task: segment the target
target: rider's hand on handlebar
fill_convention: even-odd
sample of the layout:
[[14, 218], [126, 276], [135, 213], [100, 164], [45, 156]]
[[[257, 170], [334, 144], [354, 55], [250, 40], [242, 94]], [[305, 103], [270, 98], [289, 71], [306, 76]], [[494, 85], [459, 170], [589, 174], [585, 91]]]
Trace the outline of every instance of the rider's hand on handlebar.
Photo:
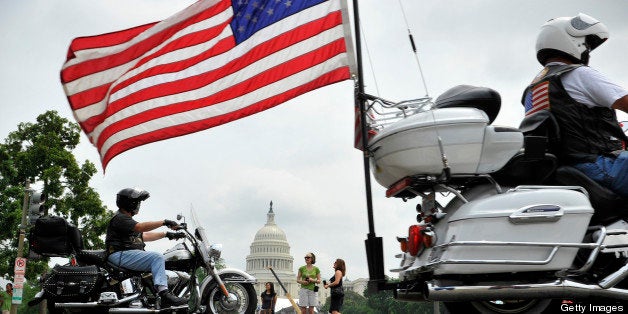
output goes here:
[[168, 227], [173, 230], [178, 230], [179, 228], [179, 224], [177, 222], [170, 220], [166, 219], [165, 221], [164, 219], [163, 225]]
[[185, 238], [185, 234], [181, 232], [166, 232], [165, 236], [170, 240]]

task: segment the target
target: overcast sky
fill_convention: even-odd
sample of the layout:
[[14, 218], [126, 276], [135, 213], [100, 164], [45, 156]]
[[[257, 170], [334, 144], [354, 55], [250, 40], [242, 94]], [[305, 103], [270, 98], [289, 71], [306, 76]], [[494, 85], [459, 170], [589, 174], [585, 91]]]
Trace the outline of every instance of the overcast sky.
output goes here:
[[[362, 154], [353, 148], [353, 82], [346, 81], [308, 93], [277, 107], [244, 119], [194, 134], [150, 144], [126, 152], [111, 160], [105, 175], [101, 170], [91, 182], [109, 209], [115, 210], [115, 195], [121, 188], [137, 186], [149, 191], [152, 197], [144, 203], [136, 220], [143, 221], [170, 218], [193, 207], [199, 212], [211, 240], [224, 245], [223, 256], [229, 266], [243, 269], [254, 235], [265, 224], [269, 203], [273, 201], [277, 224], [286, 232], [295, 261], [295, 270], [303, 263], [303, 254], [313, 251], [325, 278], [332, 275], [332, 262], [338, 257], [346, 260], [349, 280], [368, 276], [364, 246], [368, 230], [364, 192]], [[522, 91], [540, 69], [534, 50], [535, 36], [541, 24], [553, 17], [586, 13], [604, 22], [610, 30], [610, 40], [592, 54], [591, 65], [624, 87], [628, 87], [626, 56], [628, 41], [627, 7], [624, 0], [587, 0], [473, 1], [359, 0], [363, 31], [370, 55], [364, 55], [366, 92], [397, 101], [426, 95], [408, 40], [401, 3], [417, 45], [429, 95], [435, 98], [445, 90], [459, 84], [486, 86], [497, 90], [502, 95], [502, 110], [495, 124], [517, 126], [524, 115], [519, 101]], [[36, 117], [47, 110], [57, 110], [62, 117], [73, 118], [58, 77], [70, 42], [75, 37], [111, 32], [163, 19], [194, 3], [189, 0], [25, 0], [0, 0], [0, 136], [2, 140], [22, 122], [34, 122]], [[394, 256], [399, 250], [395, 236], [405, 235], [409, 225], [415, 222], [415, 202], [384, 198], [384, 190], [373, 181], [376, 234], [384, 238], [386, 270], [399, 266]], [[102, 170], [96, 150], [83, 135], [75, 153], [79, 161], [89, 160]], [[148, 244], [148, 249], [162, 251], [174, 243], [162, 240]]]

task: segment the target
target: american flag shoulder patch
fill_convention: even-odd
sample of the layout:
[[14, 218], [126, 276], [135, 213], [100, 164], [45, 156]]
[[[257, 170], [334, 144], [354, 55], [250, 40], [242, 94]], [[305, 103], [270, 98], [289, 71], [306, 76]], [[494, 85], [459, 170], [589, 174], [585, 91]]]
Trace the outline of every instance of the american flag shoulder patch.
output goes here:
[[541, 110], [545, 110], [550, 109], [549, 92], [549, 81], [546, 81], [536, 85], [529, 90], [526, 96], [525, 103], [525, 116], [531, 115]]

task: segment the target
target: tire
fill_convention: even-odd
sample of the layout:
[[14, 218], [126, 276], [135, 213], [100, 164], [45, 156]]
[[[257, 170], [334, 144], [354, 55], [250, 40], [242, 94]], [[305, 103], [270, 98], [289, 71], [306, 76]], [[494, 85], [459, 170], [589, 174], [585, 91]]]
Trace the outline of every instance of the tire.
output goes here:
[[232, 313], [251, 314], [255, 313], [257, 305], [257, 299], [253, 284], [245, 283], [233, 282], [235, 283], [225, 283], [227, 291], [236, 298], [236, 302], [229, 302], [222, 292], [220, 288], [214, 283], [207, 289], [207, 293], [203, 293], [202, 305], [206, 306], [205, 313], [220, 314]]
[[550, 305], [552, 300], [547, 299], [537, 299], [533, 300], [505, 300], [483, 301], [466, 302], [444, 303], [446, 309], [446, 313], [450, 313], [454, 314], [459, 313], [464, 313], [497, 314], [510, 314], [533, 313], [543, 313]]
[[66, 312], [63, 309], [55, 307], [55, 302], [51, 301], [52, 300], [47, 300], [46, 307], [49, 314], [62, 314]]

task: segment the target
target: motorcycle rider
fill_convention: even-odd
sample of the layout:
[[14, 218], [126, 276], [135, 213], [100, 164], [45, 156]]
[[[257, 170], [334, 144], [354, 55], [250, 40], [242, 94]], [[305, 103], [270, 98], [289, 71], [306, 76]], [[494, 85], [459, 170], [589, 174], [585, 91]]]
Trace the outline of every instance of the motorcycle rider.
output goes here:
[[157, 240], [166, 237], [171, 240], [184, 237], [184, 233], [170, 232], [158, 232], [152, 231], [162, 226], [166, 226], [173, 230], [178, 230], [178, 225], [175, 221], [167, 220], [140, 222], [135, 221], [132, 217], [138, 214], [141, 202], [150, 197], [149, 192], [136, 188], [125, 188], [117, 193], [116, 204], [119, 210], [109, 222], [105, 243], [108, 255], [108, 261], [113, 264], [130, 270], [151, 272], [156, 290], [161, 298], [162, 306], [166, 307], [187, 304], [188, 300], [174, 295], [168, 291], [164, 256], [159, 253], [144, 250], [145, 242]]
[[581, 13], [573, 17], [561, 17], [549, 20], [541, 28], [536, 41], [537, 59], [544, 67], [524, 92], [522, 100], [526, 113], [526, 117], [543, 110], [549, 110], [556, 119], [560, 130], [560, 143], [556, 152], [560, 162], [576, 168], [595, 181], [624, 197], [628, 197], [628, 152], [625, 147], [628, 141], [618, 122], [615, 109], [628, 112], [628, 90], [613, 83], [600, 73], [588, 66], [589, 53], [608, 39], [608, 28], [593, 17]]

